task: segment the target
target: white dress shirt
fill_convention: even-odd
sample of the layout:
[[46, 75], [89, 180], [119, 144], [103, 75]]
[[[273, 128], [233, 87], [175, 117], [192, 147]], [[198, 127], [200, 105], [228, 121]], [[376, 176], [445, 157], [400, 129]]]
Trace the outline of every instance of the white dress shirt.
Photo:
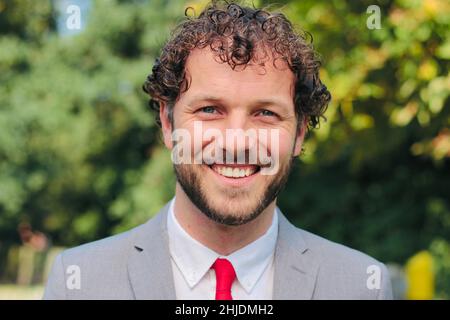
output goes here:
[[266, 233], [253, 242], [227, 256], [223, 256], [205, 246], [190, 236], [179, 224], [174, 213], [175, 197], [171, 202], [168, 214], [167, 226], [169, 238], [169, 245], [176, 295], [177, 300], [214, 300], [216, 283], [215, 271], [210, 268], [217, 258], [225, 258], [231, 262], [236, 272], [236, 277], [231, 289], [233, 300], [265, 299], [270, 301], [273, 297], [273, 280], [274, 270], [273, 261], [278, 232], [278, 220], [277, 209], [274, 213], [272, 223]]

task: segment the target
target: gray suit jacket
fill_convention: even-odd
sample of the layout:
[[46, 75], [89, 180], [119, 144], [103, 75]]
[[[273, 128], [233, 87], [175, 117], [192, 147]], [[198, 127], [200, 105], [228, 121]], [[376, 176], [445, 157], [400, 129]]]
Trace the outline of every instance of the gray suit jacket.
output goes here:
[[[168, 204], [157, 215], [146, 223], [124, 233], [64, 251], [56, 257], [44, 294], [44, 299], [176, 299], [168, 244], [167, 223]], [[381, 263], [362, 253], [327, 240], [295, 227], [279, 212], [279, 229], [274, 262], [274, 299], [392, 299], [392, 294], [390, 280], [386, 267]], [[376, 275], [382, 276], [379, 281], [372, 281]]]

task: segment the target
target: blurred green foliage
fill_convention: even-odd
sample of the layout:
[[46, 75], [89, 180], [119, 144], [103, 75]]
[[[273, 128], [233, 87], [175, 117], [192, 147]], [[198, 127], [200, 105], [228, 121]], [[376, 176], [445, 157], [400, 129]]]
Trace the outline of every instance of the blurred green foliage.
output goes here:
[[[141, 90], [141, 86], [169, 32], [181, 19], [188, 3], [199, 10], [205, 1], [125, 0], [92, 1], [87, 25], [80, 34], [62, 37], [56, 30], [56, 8], [51, 0], [0, 0], [0, 270], [9, 245], [20, 242], [16, 229], [20, 222], [29, 222], [36, 229], [46, 232], [56, 245], [73, 246], [120, 232], [145, 221], [173, 196], [175, 181], [168, 152], [161, 146], [159, 130], [146, 106], [147, 98]], [[439, 271], [448, 279], [448, 268], [450, 233], [450, 138], [449, 77], [450, 43], [450, 3], [445, 0], [348, 1], [277, 1], [296, 27], [310, 32], [324, 63], [320, 74], [334, 96], [320, 129], [310, 132], [305, 145], [306, 151], [296, 164], [290, 180], [279, 201], [280, 207], [296, 225], [368, 253], [383, 261], [403, 262], [417, 251], [430, 248], [447, 267]], [[368, 5], [379, 4], [381, 11], [381, 29], [369, 30], [366, 25]], [[450, 295], [450, 284], [441, 284], [440, 291]], [[271, 4], [271, 0], [253, 2], [262, 5]]]
[[184, 9], [183, 3], [163, 1], [144, 2], [102, 1], [92, 2], [89, 23], [79, 35], [63, 38], [55, 30], [55, 9], [51, 1], [18, 1], [0, 1], [1, 26], [0, 53], [0, 216], [1, 247], [12, 241], [18, 242], [17, 227], [20, 221], [29, 222], [34, 228], [50, 234], [54, 242], [63, 245], [73, 245], [97, 239], [125, 229], [144, 221], [171, 197], [174, 183], [169, 155], [159, 150], [159, 131], [155, 128], [152, 114], [146, 109], [147, 98], [140, 88], [151, 68], [153, 61], [170, 29], [174, 27]]
[[365, 27], [368, 16], [365, 9], [373, 2], [365, 1], [346, 5], [339, 1], [324, 2], [320, 4], [302, 1], [290, 3], [286, 8], [291, 19], [314, 35], [314, 44], [324, 59], [323, 78], [333, 94], [333, 101], [327, 113], [328, 121], [312, 134], [306, 145], [306, 154], [282, 200], [285, 208], [297, 218], [297, 223], [310, 227], [338, 241], [351, 244], [387, 261], [402, 261], [414, 252], [427, 246], [436, 236], [450, 237], [449, 159], [450, 153], [450, 111], [448, 97], [450, 90], [449, 62], [450, 56], [450, 4], [446, 1], [380, 1], [382, 29], [369, 30]]

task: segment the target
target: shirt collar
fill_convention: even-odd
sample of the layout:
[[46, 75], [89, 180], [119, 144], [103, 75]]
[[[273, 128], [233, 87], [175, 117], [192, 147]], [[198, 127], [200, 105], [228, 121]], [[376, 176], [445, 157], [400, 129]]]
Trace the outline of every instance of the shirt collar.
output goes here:
[[170, 253], [172, 258], [190, 287], [194, 287], [203, 277], [208, 271], [217, 258], [226, 258], [232, 263], [238, 280], [247, 293], [250, 293], [264, 271], [272, 261], [278, 233], [278, 217], [277, 210], [274, 211], [272, 223], [266, 233], [253, 242], [227, 256], [222, 256], [214, 251], [205, 246], [193, 238], [181, 227], [176, 218], [173, 210], [175, 198], [170, 202], [167, 225], [168, 227]]

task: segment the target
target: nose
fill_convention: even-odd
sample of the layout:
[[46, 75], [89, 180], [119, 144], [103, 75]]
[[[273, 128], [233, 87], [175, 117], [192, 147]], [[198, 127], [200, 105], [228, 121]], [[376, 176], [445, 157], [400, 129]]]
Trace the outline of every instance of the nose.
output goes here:
[[225, 122], [223, 148], [227, 156], [227, 160], [231, 160], [236, 163], [245, 163], [249, 161], [248, 157], [249, 151], [256, 143], [256, 131], [251, 129], [249, 116], [246, 110], [237, 109], [229, 113]]

